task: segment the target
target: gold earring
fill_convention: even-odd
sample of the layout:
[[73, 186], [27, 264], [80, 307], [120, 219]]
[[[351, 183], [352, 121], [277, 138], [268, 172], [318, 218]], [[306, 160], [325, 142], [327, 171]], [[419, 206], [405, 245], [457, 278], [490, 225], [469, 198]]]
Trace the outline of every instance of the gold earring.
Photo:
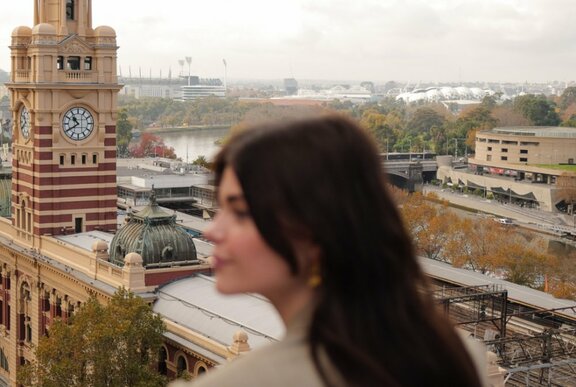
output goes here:
[[320, 266], [317, 262], [313, 264], [312, 264], [311, 268], [310, 272], [311, 271], [310, 275], [308, 279], [308, 286], [312, 288], [315, 288], [319, 286], [322, 282], [322, 278], [320, 272]]

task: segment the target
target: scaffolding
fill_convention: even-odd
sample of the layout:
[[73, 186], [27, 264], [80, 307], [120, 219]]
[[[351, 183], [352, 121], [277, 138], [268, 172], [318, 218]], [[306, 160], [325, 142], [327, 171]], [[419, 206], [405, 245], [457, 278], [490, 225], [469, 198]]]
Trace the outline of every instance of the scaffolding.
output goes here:
[[568, 308], [541, 310], [509, 301], [507, 291], [497, 284], [464, 287], [451, 287], [437, 286], [432, 295], [454, 323], [469, 332], [474, 337], [483, 341], [489, 350], [498, 355], [498, 364], [507, 370], [506, 385], [511, 386], [576, 386], [576, 321], [559, 316], [555, 313]]

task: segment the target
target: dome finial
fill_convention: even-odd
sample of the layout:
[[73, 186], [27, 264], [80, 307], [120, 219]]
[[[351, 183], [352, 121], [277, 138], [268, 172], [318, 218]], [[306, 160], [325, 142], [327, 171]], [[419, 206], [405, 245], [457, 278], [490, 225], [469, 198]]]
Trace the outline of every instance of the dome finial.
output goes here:
[[157, 197], [155, 192], [154, 185], [152, 185], [152, 189], [149, 198], [149, 202], [150, 206], [156, 206], [157, 204]]

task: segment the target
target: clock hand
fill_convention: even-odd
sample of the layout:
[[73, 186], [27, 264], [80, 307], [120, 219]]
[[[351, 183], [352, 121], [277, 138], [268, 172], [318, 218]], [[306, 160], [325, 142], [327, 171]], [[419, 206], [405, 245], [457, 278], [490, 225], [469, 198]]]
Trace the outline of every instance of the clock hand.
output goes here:
[[69, 129], [73, 129], [79, 125], [80, 123], [75, 116], [72, 116], [71, 119], [74, 123], [74, 125], [73, 126], [69, 126]]

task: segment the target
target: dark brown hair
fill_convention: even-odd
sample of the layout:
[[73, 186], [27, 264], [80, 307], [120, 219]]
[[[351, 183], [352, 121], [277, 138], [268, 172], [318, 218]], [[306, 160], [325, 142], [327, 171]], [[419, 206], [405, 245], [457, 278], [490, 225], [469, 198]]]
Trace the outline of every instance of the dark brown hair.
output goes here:
[[266, 242], [285, 259], [294, 274], [299, 270], [292, 243], [301, 236], [311, 238], [320, 246], [322, 283], [319, 288], [319, 300], [309, 328], [309, 338], [313, 359], [326, 384], [330, 385], [327, 371], [319, 360], [321, 350], [325, 352], [348, 386], [480, 386], [472, 361], [451, 326], [438, 312], [426, 288], [426, 280], [416, 260], [410, 239], [405, 231], [397, 209], [386, 188], [385, 177], [376, 148], [368, 136], [354, 122], [338, 115], [263, 126], [243, 132], [232, 138], [215, 159], [216, 184], [220, 181], [224, 169], [228, 166], [233, 169], [238, 178], [255, 223]]

